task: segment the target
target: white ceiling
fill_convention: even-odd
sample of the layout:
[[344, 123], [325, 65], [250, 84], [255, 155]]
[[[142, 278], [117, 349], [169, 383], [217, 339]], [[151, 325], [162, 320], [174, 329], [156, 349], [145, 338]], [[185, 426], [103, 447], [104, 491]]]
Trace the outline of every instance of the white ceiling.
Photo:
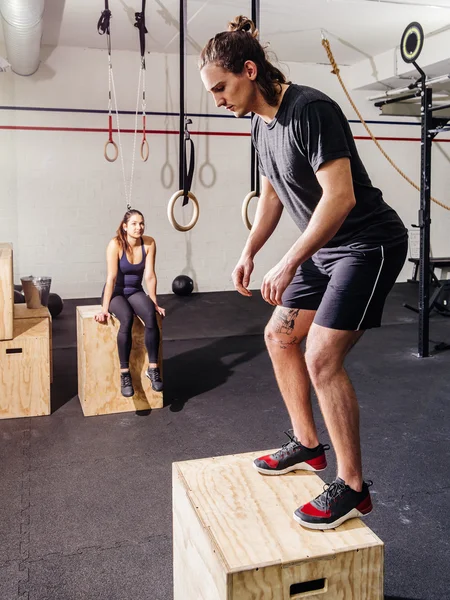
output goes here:
[[[260, 30], [262, 41], [269, 41], [279, 60], [316, 63], [328, 62], [321, 44], [321, 29], [327, 31], [337, 63], [349, 65], [399, 45], [402, 32], [411, 21], [420, 21], [426, 35], [450, 27], [450, 0], [393, 0], [397, 3], [375, 0], [260, 0], [261, 8]], [[104, 6], [104, 0], [46, 0], [43, 44], [96, 48], [105, 48], [105, 38], [97, 34], [97, 21]], [[238, 14], [250, 15], [251, 0], [187, 0], [188, 36], [188, 53], [196, 53], [217, 32], [226, 29], [227, 22]], [[147, 49], [156, 52], [178, 52], [178, 0], [147, 0], [146, 20], [148, 30]], [[111, 34], [113, 47], [120, 49], [138, 50], [138, 32], [134, 26], [135, 12], [141, 10], [141, 0], [109, 0], [112, 13]], [[429, 5], [447, 6], [449, 8], [435, 8], [420, 5], [428, 1]]]
[[[330, 40], [337, 63], [350, 65], [399, 45], [402, 32], [411, 21], [420, 21], [426, 35], [450, 27], [450, 0], [261, 0], [261, 39], [268, 42], [280, 61], [319, 63], [327, 61], [321, 42], [321, 29], [325, 30]], [[52, 46], [56, 45], [95, 48], [105, 48], [106, 39], [97, 33], [97, 22], [104, 5], [104, 0], [45, 0], [44, 30], [43, 43]], [[195, 54], [217, 32], [226, 29], [227, 22], [238, 14], [250, 15], [251, 0], [187, 0], [188, 36], [188, 53]], [[147, 50], [155, 52], [178, 53], [178, 0], [147, 0]], [[113, 48], [138, 51], [138, 32], [134, 26], [135, 12], [141, 10], [141, 0], [109, 0], [112, 13], [111, 31]]]

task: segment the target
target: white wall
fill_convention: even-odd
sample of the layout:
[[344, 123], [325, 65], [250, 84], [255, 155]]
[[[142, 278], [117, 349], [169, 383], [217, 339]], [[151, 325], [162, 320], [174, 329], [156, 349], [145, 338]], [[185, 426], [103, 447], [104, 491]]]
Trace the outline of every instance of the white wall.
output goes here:
[[[99, 296], [105, 276], [105, 248], [126, 209], [120, 161], [110, 164], [103, 159], [104, 132], [0, 130], [0, 241], [13, 241], [15, 251], [15, 278], [31, 274], [53, 276], [52, 290], [66, 298]], [[188, 234], [172, 230], [166, 215], [167, 200], [178, 188], [178, 135], [153, 134], [149, 136], [150, 159], [144, 164], [136, 154], [132, 204], [146, 215], [147, 233], [154, 236], [158, 245], [157, 268], [160, 293], [170, 292], [173, 277], [185, 272], [193, 278], [199, 291], [232, 290], [230, 274], [248, 234], [240, 218], [241, 201], [249, 189], [250, 138], [195, 135], [197, 166], [193, 187], [201, 206], [200, 223]], [[70, 48], [43, 49], [43, 65], [35, 75], [27, 78], [0, 72], [0, 105], [57, 108], [105, 109], [107, 105], [107, 57], [104, 51]], [[397, 210], [408, 225], [417, 220], [418, 193], [399, 177], [370, 141], [359, 141], [358, 147], [374, 183], [383, 189], [386, 200]], [[178, 56], [151, 55], [147, 62], [147, 111], [178, 112]], [[107, 115], [101, 114], [0, 110], [0, 125], [49, 127], [103, 128], [107, 127]], [[115, 52], [112, 58], [120, 110], [135, 110], [139, 59], [137, 53]], [[286, 65], [292, 81], [318, 87], [340, 102], [349, 118], [356, 119], [328, 65]], [[279, 228], [258, 257], [252, 286], [258, 286], [264, 274], [281, 257], [299, 233], [288, 218], [284, 216]], [[420, 164], [420, 143], [391, 141], [382, 144], [410, 177], [419, 182]], [[194, 57], [188, 61], [188, 112], [224, 114], [215, 108], [202, 88]], [[435, 144], [433, 155], [433, 192], [441, 199], [450, 203], [448, 196], [449, 147]], [[193, 117], [192, 131], [249, 132], [249, 120]], [[435, 207], [432, 240], [434, 254], [448, 255], [449, 212]], [[420, 128], [414, 126], [374, 125], [374, 134], [392, 137], [420, 137]], [[154, 130], [178, 130], [178, 117], [151, 116], [147, 121], [147, 127]], [[366, 92], [353, 94], [365, 118], [378, 119], [377, 112], [366, 99]], [[133, 134], [122, 134], [126, 174], [130, 174]], [[211, 187], [211, 166], [204, 167], [205, 182], [199, 179], [199, 170], [208, 157], [216, 172], [216, 183]], [[120, 127], [134, 129], [134, 116], [120, 116]], [[162, 182], [162, 170], [167, 161], [173, 170], [173, 182], [167, 181], [170, 170], [166, 165]], [[355, 135], [366, 135], [361, 125], [352, 126]], [[400, 279], [408, 277], [411, 270], [407, 266]]]

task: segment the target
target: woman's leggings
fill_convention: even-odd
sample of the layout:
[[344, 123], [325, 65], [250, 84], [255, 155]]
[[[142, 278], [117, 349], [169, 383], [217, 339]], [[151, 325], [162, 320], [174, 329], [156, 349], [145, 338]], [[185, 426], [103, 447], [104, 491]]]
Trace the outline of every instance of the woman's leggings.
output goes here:
[[132, 344], [132, 327], [135, 314], [142, 319], [145, 325], [145, 330], [144, 341], [150, 363], [158, 363], [158, 356], [160, 337], [159, 327], [157, 323], [155, 306], [152, 300], [146, 295], [144, 291], [139, 291], [129, 296], [117, 295], [111, 299], [109, 307], [109, 312], [115, 315], [120, 322], [120, 326], [117, 338], [118, 350], [121, 370], [129, 368], [129, 360]]

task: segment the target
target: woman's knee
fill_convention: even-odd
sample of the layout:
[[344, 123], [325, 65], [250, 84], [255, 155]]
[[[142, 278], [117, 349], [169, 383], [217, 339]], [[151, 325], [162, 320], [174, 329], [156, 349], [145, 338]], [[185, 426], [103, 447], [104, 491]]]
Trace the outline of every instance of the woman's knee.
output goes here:
[[134, 317], [133, 313], [130, 315], [125, 315], [120, 318], [118, 318], [119, 322], [119, 333], [131, 333], [133, 325]]

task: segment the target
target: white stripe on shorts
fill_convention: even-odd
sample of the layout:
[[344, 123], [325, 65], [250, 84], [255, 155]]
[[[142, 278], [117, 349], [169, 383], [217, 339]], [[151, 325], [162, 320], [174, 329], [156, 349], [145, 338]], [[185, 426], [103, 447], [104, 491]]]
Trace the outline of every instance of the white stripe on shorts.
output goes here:
[[376, 288], [379, 279], [384, 263], [384, 247], [380, 246], [382, 255], [380, 268], [377, 275], [372, 292], [368, 301], [361, 319], [358, 325], [357, 330], [359, 330], [364, 319], [369, 306]]

